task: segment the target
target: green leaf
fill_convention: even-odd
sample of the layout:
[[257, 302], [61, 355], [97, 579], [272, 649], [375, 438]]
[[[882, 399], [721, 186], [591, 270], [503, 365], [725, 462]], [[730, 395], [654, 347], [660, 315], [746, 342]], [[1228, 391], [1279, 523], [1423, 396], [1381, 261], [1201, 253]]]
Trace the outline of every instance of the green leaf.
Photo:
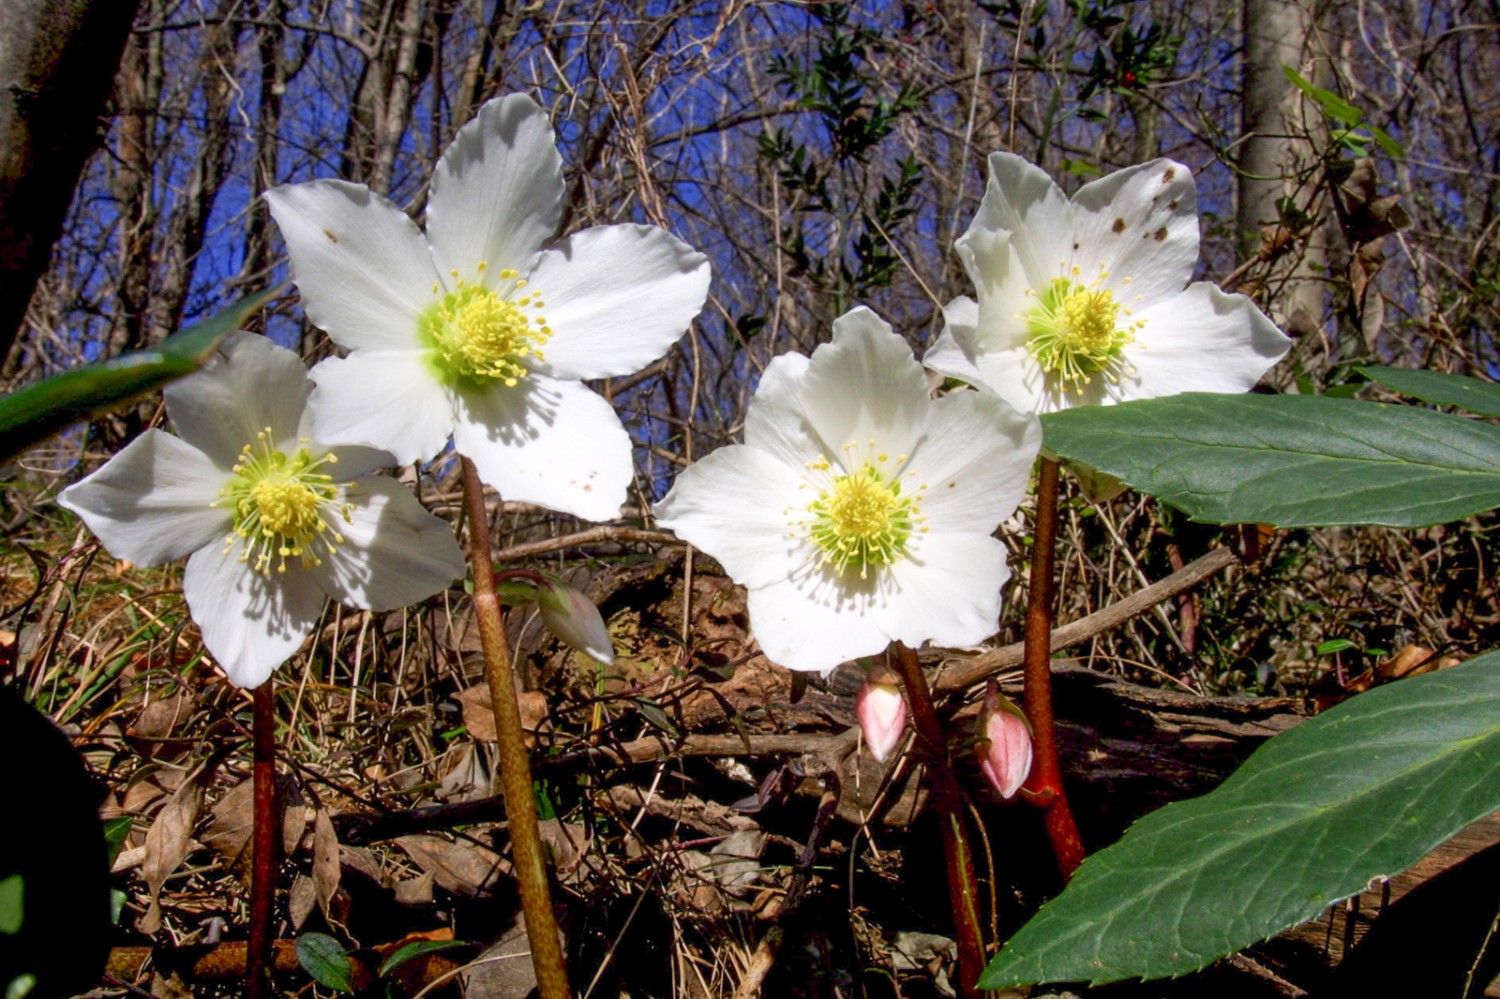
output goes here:
[[1012, 938], [984, 972], [980, 986], [993, 989], [1026, 983], [1154, 978], [1184, 974], [1317, 915], [1330, 904], [1363, 890], [1372, 879], [1401, 872], [1466, 825], [1500, 807], [1500, 654], [1492, 651], [1458, 667], [1405, 680], [1367, 692], [1266, 742], [1224, 785], [1204, 797], [1172, 804], [1138, 821], [1119, 842], [1087, 859], [1071, 883]]
[[0, 881], [0, 934], [14, 935], [19, 932], [24, 920], [24, 881], [21, 874], [13, 874]]
[[1318, 645], [1315, 650], [1315, 654], [1320, 655], [1325, 655], [1346, 650], [1356, 648], [1354, 641], [1344, 638], [1338, 638], [1326, 641]]
[[155, 347], [69, 370], [0, 398], [0, 461], [73, 424], [129, 402], [201, 367], [211, 358], [220, 341], [282, 292], [280, 286], [244, 298], [208, 320], [168, 336]]
[[1318, 397], [1188, 393], [1106, 407], [1081, 407], [1043, 416], [1046, 447], [1061, 457], [1077, 460], [1185, 511], [1195, 521], [1214, 523], [1260, 523], [1289, 527], [1355, 524], [1418, 527], [1448, 522], [1500, 506], [1500, 429], [1477, 421], [1420, 408]]
[[1399, 393], [1436, 405], [1455, 406], [1485, 417], [1500, 417], [1500, 384], [1449, 373], [1412, 369], [1404, 369], [1375, 366], [1362, 366], [1354, 369], [1366, 378], [1383, 384]]
[[424, 940], [410, 943], [399, 948], [384, 960], [378, 969], [377, 977], [383, 977], [414, 958], [425, 954], [469, 946], [466, 942], [453, 940], [440, 941], [434, 940]]
[[354, 991], [352, 973], [348, 952], [334, 937], [320, 933], [305, 933], [296, 940], [295, 949], [300, 965], [320, 984], [337, 991], [350, 993]]
[[1364, 113], [1355, 106], [1334, 93], [1311, 83], [1289, 66], [1283, 65], [1284, 72], [1290, 81], [1319, 106], [1327, 117], [1351, 128], [1365, 127], [1371, 133], [1370, 137], [1356, 136], [1364, 142], [1374, 141], [1391, 157], [1403, 156], [1403, 148], [1388, 133], [1376, 126], [1367, 123]]

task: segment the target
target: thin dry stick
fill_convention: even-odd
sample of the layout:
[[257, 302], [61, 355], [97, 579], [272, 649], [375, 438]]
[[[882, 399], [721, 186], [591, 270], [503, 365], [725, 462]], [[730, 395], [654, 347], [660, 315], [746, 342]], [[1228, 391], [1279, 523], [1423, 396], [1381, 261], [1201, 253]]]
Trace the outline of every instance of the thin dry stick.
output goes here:
[[251, 999], [258, 999], [269, 994], [268, 969], [271, 965], [272, 923], [276, 882], [279, 825], [275, 807], [275, 721], [273, 679], [269, 678], [253, 692], [252, 738], [253, 768], [253, 836], [249, 926], [249, 956], [245, 971], [246, 994]]
[[935, 784], [933, 801], [938, 813], [951, 901], [954, 907], [955, 933], [959, 957], [959, 996], [975, 995], [979, 977], [986, 963], [973, 856], [964, 823], [965, 804], [962, 792], [951, 769], [945, 731], [931, 699], [927, 682], [916, 653], [897, 641], [890, 647], [890, 657], [906, 688], [917, 738], [931, 764], [930, 769]]
[[541, 999], [567, 999], [571, 996], [558, 928], [550, 897], [528, 755], [526, 751], [509, 647], [496, 589], [489, 542], [488, 519], [481, 482], [470, 459], [462, 458], [464, 494], [470, 533], [470, 555], [474, 577], [474, 608], [485, 656], [486, 672], [495, 717], [500, 782], [506, 805], [515, 874], [518, 881], [533, 965]]
[[1064, 791], [1054, 729], [1051, 682], [1051, 628], [1055, 595], [1054, 560], [1057, 528], [1058, 462], [1045, 457], [1041, 459], [1037, 499], [1037, 511], [1025, 633], [1025, 655], [1023, 679], [1025, 710], [1032, 727], [1035, 763], [1023, 789], [1027, 799], [1044, 809], [1046, 827], [1060, 870], [1068, 879], [1083, 861], [1083, 847]]

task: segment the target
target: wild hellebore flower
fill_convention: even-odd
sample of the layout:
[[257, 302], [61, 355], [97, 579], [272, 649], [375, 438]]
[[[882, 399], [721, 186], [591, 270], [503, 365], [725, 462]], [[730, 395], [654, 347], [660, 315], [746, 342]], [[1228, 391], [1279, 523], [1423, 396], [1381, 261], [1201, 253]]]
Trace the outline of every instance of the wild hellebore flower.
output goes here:
[[1033, 751], [1030, 725], [1022, 711], [1000, 693], [998, 684], [992, 680], [988, 682], [978, 722], [975, 750], [980, 770], [1003, 798], [1008, 799], [1014, 796], [1024, 783], [1031, 769]]
[[579, 381], [630, 373], [661, 356], [679, 339], [705, 300], [710, 275], [707, 259], [657, 226], [615, 225], [587, 229], [543, 250], [561, 220], [565, 185], [550, 123], [541, 108], [523, 94], [488, 102], [445, 151], [432, 178], [425, 235], [396, 205], [361, 185], [327, 179], [283, 186], [265, 194], [286, 242], [306, 313], [351, 355], [322, 362], [312, 371], [314, 430], [320, 440], [366, 444], [391, 451], [402, 464], [425, 460], [441, 452], [449, 438], [501, 495], [596, 520], [616, 517], [633, 473], [630, 440], [611, 406]]
[[58, 502], [81, 517], [115, 557], [150, 566], [188, 556], [182, 589], [206, 646], [233, 684], [252, 689], [299, 648], [314, 626], [328, 597], [362, 609], [387, 610], [421, 601], [465, 573], [465, 562], [448, 524], [427, 512], [407, 489], [392, 479], [366, 474], [393, 461], [390, 455], [366, 447], [329, 447], [309, 440], [306, 400], [312, 386], [298, 356], [259, 335], [232, 332], [208, 367], [165, 388], [167, 412], [179, 436], [149, 429], [92, 475], [63, 491]]
[[957, 646], [977, 643], [995, 632], [1007, 570], [1003, 545], [990, 534], [1023, 497], [1041, 438], [1038, 424], [988, 393], [959, 392], [931, 401], [922, 370], [904, 341], [870, 310], [859, 308], [835, 321], [833, 339], [811, 355], [783, 354], [768, 364], [746, 416], [745, 444], [723, 447], [684, 470], [655, 511], [659, 522], [718, 560], [747, 589], [750, 626], [766, 657], [797, 670], [829, 670], [845, 660], [882, 651], [894, 639], [915, 647], [928, 640]]
[[1169, 395], [1187, 391], [1245, 392], [1288, 350], [1290, 342], [1249, 299], [1204, 282], [1187, 284], [1198, 259], [1199, 237], [1194, 179], [1187, 167], [1164, 158], [1119, 171], [1083, 186], [1070, 201], [1043, 171], [1014, 154], [996, 153], [989, 158], [990, 177], [980, 210], [956, 248], [977, 292], [977, 299], [959, 298], [945, 308], [946, 329], [923, 360], [934, 371], [991, 389], [1016, 407], [1035, 413]]
[[855, 707], [856, 715], [865, 744], [876, 761], [883, 763], [900, 741], [906, 727], [907, 709], [900, 687], [894, 683], [867, 679], [856, 695]]

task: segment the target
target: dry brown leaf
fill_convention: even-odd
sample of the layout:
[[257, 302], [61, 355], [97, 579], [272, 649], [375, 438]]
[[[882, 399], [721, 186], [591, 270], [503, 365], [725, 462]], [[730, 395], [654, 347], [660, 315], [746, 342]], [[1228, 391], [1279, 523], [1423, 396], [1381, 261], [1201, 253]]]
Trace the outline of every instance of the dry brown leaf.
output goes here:
[[192, 779], [186, 780], [158, 814], [147, 834], [141, 872], [147, 885], [149, 902], [147, 910], [137, 922], [137, 929], [145, 935], [154, 935], [161, 927], [160, 892], [166, 880], [181, 864], [193, 849], [192, 832], [202, 805], [203, 788], [196, 774]]
[[336, 833], [327, 809], [321, 808], [316, 811], [314, 822], [312, 876], [318, 906], [331, 926], [340, 923], [331, 907], [334, 897], [338, 890], [341, 876], [340, 848]]
[[235, 866], [245, 855], [253, 832], [253, 780], [246, 778], [232, 788], [210, 809], [210, 819], [203, 836], [204, 843], [220, 854], [228, 866]]
[[489, 797], [491, 780], [484, 753], [476, 742], [469, 742], [458, 745], [444, 755], [439, 775], [439, 786], [434, 795], [438, 800], [448, 802], [467, 802]]
[[300, 931], [308, 918], [318, 905], [317, 891], [311, 878], [299, 874], [294, 880], [288, 893], [288, 919], [293, 929]]
[[510, 877], [512, 866], [495, 852], [466, 840], [451, 842], [436, 836], [415, 834], [396, 838], [395, 842], [424, 871], [431, 874], [441, 887], [456, 894], [475, 896], [487, 893], [501, 876]]
[[434, 876], [430, 873], [425, 872], [417, 877], [398, 881], [393, 885], [396, 901], [402, 905], [430, 905], [434, 899]]
[[[464, 723], [470, 734], [477, 740], [493, 741], [497, 739], [493, 710], [493, 704], [488, 683], [481, 683], [471, 687], [456, 696], [461, 705]], [[545, 694], [538, 691], [521, 691], [516, 694], [526, 747], [533, 748], [536, 742], [535, 734], [546, 721], [549, 711]]]
[[493, 707], [488, 684], [478, 684], [458, 693], [457, 698], [461, 705], [463, 721], [470, 735], [477, 740], [493, 741], [497, 738], [493, 712]]

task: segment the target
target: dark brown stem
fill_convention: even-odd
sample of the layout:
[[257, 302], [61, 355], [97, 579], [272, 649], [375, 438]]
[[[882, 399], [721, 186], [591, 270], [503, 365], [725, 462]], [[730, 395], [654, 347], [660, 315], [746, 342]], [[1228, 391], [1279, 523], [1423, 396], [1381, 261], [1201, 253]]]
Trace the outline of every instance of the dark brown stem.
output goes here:
[[962, 792], [952, 772], [944, 727], [933, 704], [925, 675], [915, 652], [897, 641], [890, 646], [890, 657], [904, 684], [919, 744], [926, 752], [934, 781], [934, 800], [940, 826], [951, 900], [954, 907], [955, 933], [959, 956], [959, 995], [964, 996], [977, 995], [977, 982], [986, 962], [974, 861], [964, 823], [965, 805]]
[[466, 456], [462, 461], [466, 513], [469, 520], [470, 556], [474, 579], [474, 607], [486, 660], [486, 678], [490, 689], [496, 726], [500, 782], [506, 806], [515, 874], [518, 881], [533, 965], [541, 999], [569, 999], [571, 994], [555, 916], [551, 901], [528, 755], [526, 751], [508, 641], [496, 589], [483, 488], [472, 462]]
[[276, 787], [275, 758], [275, 707], [272, 677], [253, 691], [252, 739], [253, 761], [253, 835], [248, 952], [251, 956], [246, 965], [246, 995], [251, 999], [259, 999], [270, 994], [268, 974], [271, 958], [272, 928], [276, 883], [280, 825], [275, 807]]
[[1060, 870], [1069, 879], [1082, 861], [1085, 853], [1063, 787], [1055, 734], [1052, 702], [1050, 644], [1055, 596], [1055, 556], [1058, 513], [1058, 462], [1044, 457], [1040, 461], [1035, 532], [1026, 623], [1023, 680], [1025, 711], [1032, 727], [1034, 754], [1032, 771], [1023, 789], [1028, 799], [1045, 810], [1045, 824]]

